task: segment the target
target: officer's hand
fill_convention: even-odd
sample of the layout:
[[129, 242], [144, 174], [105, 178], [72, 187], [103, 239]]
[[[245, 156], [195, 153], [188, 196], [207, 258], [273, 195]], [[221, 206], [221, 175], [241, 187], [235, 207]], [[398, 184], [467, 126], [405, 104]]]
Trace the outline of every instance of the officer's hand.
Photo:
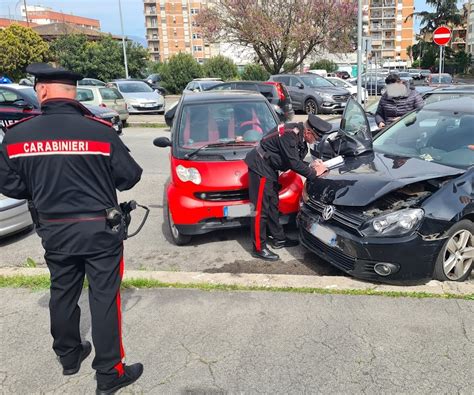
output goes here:
[[384, 122], [380, 122], [378, 125], [379, 128], [381, 129], [385, 127], [385, 123]]
[[474, 145], [468, 145], [468, 148], [472, 150], [474, 150]]
[[319, 176], [323, 174], [328, 171], [328, 169], [321, 160], [317, 159], [311, 164], [311, 166], [316, 172], [317, 176]]

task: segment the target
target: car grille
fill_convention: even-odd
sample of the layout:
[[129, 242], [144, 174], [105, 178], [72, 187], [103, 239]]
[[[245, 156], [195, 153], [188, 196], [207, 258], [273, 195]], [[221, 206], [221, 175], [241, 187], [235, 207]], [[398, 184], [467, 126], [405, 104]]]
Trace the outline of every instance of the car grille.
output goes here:
[[[345, 229], [357, 234], [361, 235], [359, 229], [364, 222], [365, 222], [365, 218], [359, 216], [354, 213], [350, 213], [346, 210], [342, 210], [340, 206], [336, 206], [336, 209], [332, 218], [325, 222], [330, 223], [337, 224], [341, 226]], [[326, 205], [314, 200], [310, 199], [307, 203], [308, 207], [314, 212], [322, 217], [322, 213]]]
[[249, 193], [248, 189], [241, 189], [239, 190], [222, 191], [208, 192], [197, 192], [194, 194], [196, 198], [203, 200], [210, 201], [232, 201], [249, 200]]
[[138, 110], [160, 110], [162, 107], [162, 105], [157, 105], [152, 107], [138, 106], [140, 105], [135, 106], [135, 105], [132, 107]]
[[337, 102], [347, 102], [349, 100], [350, 96], [350, 94], [346, 94], [344, 95], [335, 95], [333, 96], [333, 100]]
[[315, 250], [322, 252], [323, 258], [327, 258], [332, 264], [342, 270], [346, 271], [350, 271], [354, 269], [355, 265], [356, 259], [346, 254], [334, 247], [330, 247], [312, 235], [311, 233], [304, 229], [301, 230], [301, 235], [303, 243]]

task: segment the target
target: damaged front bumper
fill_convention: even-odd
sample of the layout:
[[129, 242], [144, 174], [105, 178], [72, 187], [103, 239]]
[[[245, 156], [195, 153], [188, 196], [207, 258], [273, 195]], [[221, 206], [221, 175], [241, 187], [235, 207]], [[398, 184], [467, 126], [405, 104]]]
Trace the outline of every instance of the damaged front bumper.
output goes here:
[[387, 282], [419, 282], [431, 279], [437, 257], [442, 247], [444, 240], [442, 236], [434, 237], [422, 236], [418, 231], [405, 236], [395, 237], [365, 237], [355, 232], [350, 232], [334, 222], [328, 223], [312, 211], [304, 204], [297, 219], [301, 242], [303, 246], [336, 267], [355, 277], [372, 281]]

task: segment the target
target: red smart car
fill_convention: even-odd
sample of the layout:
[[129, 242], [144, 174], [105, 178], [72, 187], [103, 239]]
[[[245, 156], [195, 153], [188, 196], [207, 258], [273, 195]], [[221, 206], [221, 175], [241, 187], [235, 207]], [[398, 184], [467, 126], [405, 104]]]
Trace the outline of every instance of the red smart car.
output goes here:
[[[161, 137], [154, 140], [154, 144], [159, 147], [171, 147], [170, 163], [171, 167], [171, 176], [166, 188], [166, 200], [164, 204], [164, 217], [175, 244], [183, 245], [189, 242], [192, 236], [218, 230], [233, 228], [248, 224], [253, 211], [249, 200], [247, 167], [244, 161], [245, 156], [259, 141], [266, 134], [277, 131], [280, 126], [278, 117], [266, 99], [258, 93], [236, 91], [218, 92], [211, 91], [183, 95], [178, 105], [171, 132], [171, 140], [166, 137]], [[302, 186], [302, 178], [293, 172], [289, 171], [280, 175], [280, 202], [281, 222], [286, 223], [297, 213]]]

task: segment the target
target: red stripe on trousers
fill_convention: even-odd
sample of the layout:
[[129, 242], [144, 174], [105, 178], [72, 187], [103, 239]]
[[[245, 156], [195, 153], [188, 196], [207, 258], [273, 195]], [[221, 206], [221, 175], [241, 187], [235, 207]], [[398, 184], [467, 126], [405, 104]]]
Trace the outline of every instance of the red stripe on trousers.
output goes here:
[[255, 224], [255, 246], [257, 251], [261, 251], [260, 232], [261, 209], [262, 205], [264, 189], [266, 181], [266, 177], [262, 177], [260, 181], [258, 196], [257, 201], [256, 213]]
[[[117, 309], [118, 319], [119, 339], [120, 349], [120, 355], [121, 361], [113, 367], [117, 370], [119, 377], [121, 377], [124, 373], [124, 369], [122, 361], [125, 355], [123, 347], [122, 338], [122, 329], [121, 304], [120, 287], [119, 289], [116, 298]], [[119, 274], [121, 279], [123, 278], [124, 268], [124, 260], [123, 255], [120, 261]]]

